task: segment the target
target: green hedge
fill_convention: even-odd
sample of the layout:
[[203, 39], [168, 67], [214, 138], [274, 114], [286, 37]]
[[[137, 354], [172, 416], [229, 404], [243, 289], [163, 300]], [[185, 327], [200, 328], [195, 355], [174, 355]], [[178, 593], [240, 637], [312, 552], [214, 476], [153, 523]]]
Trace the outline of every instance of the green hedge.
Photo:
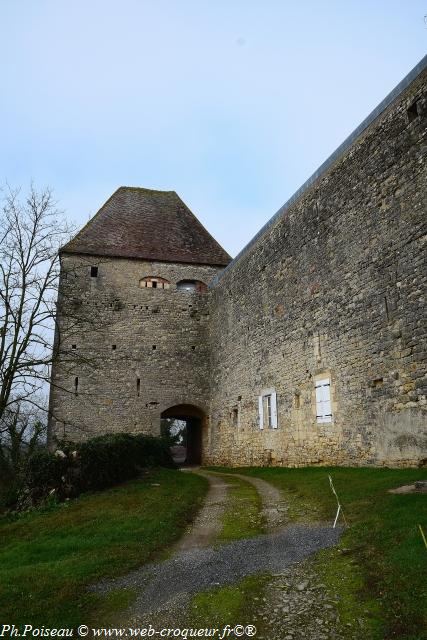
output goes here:
[[170, 455], [168, 442], [164, 438], [123, 433], [103, 435], [81, 443], [73, 443], [65, 441], [59, 443], [55, 452], [40, 450], [29, 456], [22, 471], [18, 505], [21, 509], [36, 505], [52, 495], [60, 500], [76, 496], [86, 491], [103, 489], [138, 476], [143, 468], [157, 466], [173, 467], [174, 464]]
[[80, 467], [80, 472], [79, 476], [83, 491], [104, 488], [133, 477], [137, 476], [142, 467], [163, 466], [173, 466], [167, 443], [163, 439], [143, 435], [117, 434], [97, 437], [81, 444], [77, 450]]

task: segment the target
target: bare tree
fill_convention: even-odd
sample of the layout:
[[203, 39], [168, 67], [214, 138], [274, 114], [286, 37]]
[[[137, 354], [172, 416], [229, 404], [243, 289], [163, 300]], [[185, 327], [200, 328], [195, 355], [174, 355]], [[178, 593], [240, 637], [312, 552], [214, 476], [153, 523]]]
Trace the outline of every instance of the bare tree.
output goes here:
[[[37, 447], [45, 440], [46, 434], [46, 426], [45, 411], [28, 402], [18, 402], [11, 405], [11, 409], [7, 409], [3, 415], [2, 422], [2, 430], [0, 436], [0, 479], [7, 480], [12, 477], [21, 466], [23, 459], [34, 452]], [[43, 399], [40, 399], [40, 403], [43, 403]]]
[[50, 188], [38, 192], [32, 185], [27, 196], [22, 198], [19, 189], [7, 188], [3, 190], [3, 205], [0, 214], [0, 459], [10, 458], [12, 442], [15, 453], [23, 445], [32, 446], [41, 433], [39, 412], [46, 408], [42, 400], [50, 374], [50, 365], [54, 356], [52, 350], [59, 266], [58, 252], [72, 231], [58, 209]]

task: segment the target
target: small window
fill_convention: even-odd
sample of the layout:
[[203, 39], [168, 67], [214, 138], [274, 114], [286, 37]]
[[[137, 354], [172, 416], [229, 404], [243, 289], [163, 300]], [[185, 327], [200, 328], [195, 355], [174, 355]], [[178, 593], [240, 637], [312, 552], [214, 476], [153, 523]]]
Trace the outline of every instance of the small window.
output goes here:
[[73, 350], [77, 349], [77, 345], [75, 344], [73, 344], [72, 347]]
[[194, 292], [199, 293], [203, 293], [207, 291], [207, 286], [204, 282], [196, 280], [182, 280], [177, 283], [177, 290], [182, 291]]
[[268, 390], [259, 396], [259, 427], [262, 431], [264, 427], [276, 429], [278, 425], [277, 418], [277, 393], [273, 390]]
[[170, 282], [164, 278], [151, 276], [148, 276], [141, 279], [139, 283], [140, 288], [147, 288], [166, 289], [170, 289]]
[[316, 381], [315, 385], [316, 401], [316, 415], [317, 423], [331, 423], [332, 421], [331, 401], [330, 386], [330, 378], [326, 378], [321, 380]]
[[194, 281], [182, 281], [177, 283], [177, 289], [179, 290], [193, 292], [191, 291], [196, 291], [196, 282]]
[[96, 278], [98, 275], [98, 266], [91, 266], [91, 269], [90, 274], [92, 278]]
[[112, 346], [112, 350], [115, 351], [116, 349], [116, 344], [113, 344]]
[[155, 350], [156, 350], [157, 346], [156, 348], [156, 345], [152, 345], [152, 349]]

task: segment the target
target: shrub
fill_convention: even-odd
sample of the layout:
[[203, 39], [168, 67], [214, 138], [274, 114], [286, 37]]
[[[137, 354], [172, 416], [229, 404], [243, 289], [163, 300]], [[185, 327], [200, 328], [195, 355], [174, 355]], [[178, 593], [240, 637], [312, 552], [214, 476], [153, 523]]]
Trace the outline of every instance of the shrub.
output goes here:
[[32, 455], [27, 457], [22, 467], [18, 476], [18, 483], [19, 487], [17, 505], [19, 509], [24, 509], [30, 506], [38, 504], [42, 501], [50, 494], [56, 494], [59, 499], [63, 499], [67, 497], [66, 484], [66, 478], [69, 467], [69, 461], [67, 457], [58, 456], [44, 449], [36, 450]]
[[5, 510], [12, 508], [16, 505], [18, 501], [21, 488], [19, 484], [16, 480], [12, 480], [0, 484], [0, 513]]
[[70, 497], [74, 497], [86, 491], [103, 489], [138, 476], [143, 468], [157, 466], [174, 467], [169, 451], [169, 446], [165, 439], [156, 437], [123, 433], [102, 435], [82, 443], [60, 442], [55, 454], [45, 449], [37, 451], [27, 458], [20, 475], [20, 485], [18, 509], [42, 503], [50, 494], [61, 500]]
[[100, 489], [134, 477], [145, 467], [160, 466], [173, 466], [167, 444], [164, 439], [141, 435], [119, 434], [113, 434], [96, 437], [78, 446], [78, 459], [80, 466], [80, 481], [82, 485], [82, 490]]

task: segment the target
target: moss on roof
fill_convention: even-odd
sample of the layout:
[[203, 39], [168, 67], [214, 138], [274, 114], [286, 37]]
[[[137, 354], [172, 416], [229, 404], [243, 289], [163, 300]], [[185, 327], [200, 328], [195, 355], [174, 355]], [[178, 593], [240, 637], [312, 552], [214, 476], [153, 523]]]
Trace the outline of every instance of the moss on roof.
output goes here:
[[230, 262], [231, 258], [209, 233], [174, 191], [160, 191], [137, 187], [120, 187], [106, 202], [97, 213], [68, 244], [62, 248], [61, 253], [79, 253], [104, 256], [136, 258], [172, 262], [179, 262], [225, 266]]

